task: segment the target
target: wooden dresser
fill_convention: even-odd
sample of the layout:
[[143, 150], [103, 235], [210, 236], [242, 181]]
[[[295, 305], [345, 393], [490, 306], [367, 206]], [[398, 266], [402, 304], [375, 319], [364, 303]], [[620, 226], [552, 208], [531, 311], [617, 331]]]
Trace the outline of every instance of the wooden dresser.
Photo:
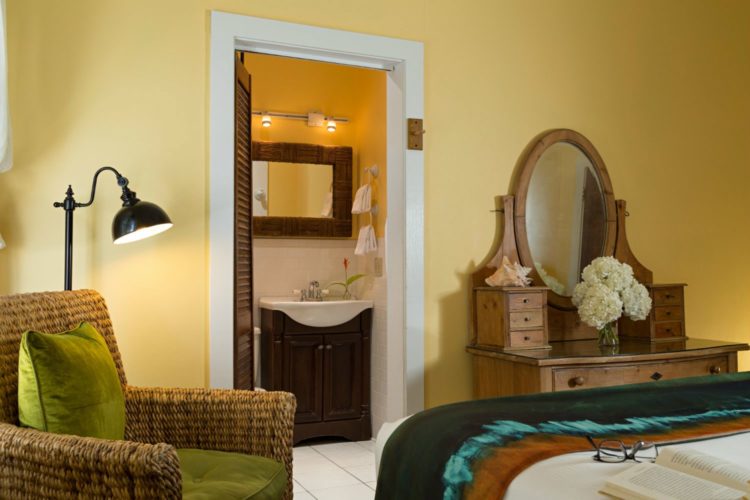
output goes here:
[[[627, 239], [626, 218], [629, 214], [624, 200], [617, 200], [604, 162], [592, 143], [581, 134], [569, 129], [542, 131], [524, 150], [512, 178], [510, 193], [495, 199], [498, 228], [490, 251], [470, 277], [471, 323], [465, 350], [472, 356], [475, 397], [482, 398], [544, 392], [555, 392], [732, 372], [737, 372], [737, 351], [750, 349], [746, 343], [687, 338], [686, 284], [655, 282], [653, 272], [636, 258]], [[645, 319], [636, 322], [622, 316], [618, 323], [620, 346], [599, 347], [597, 330], [583, 322], [572, 299], [577, 285], [589, 264], [599, 257], [611, 257], [630, 266], [634, 279], [645, 286], [652, 301], [651, 310]], [[654, 239], [653, 245], [667, 244]], [[640, 212], [641, 220], [649, 214]]]
[[695, 339], [667, 342], [647, 342], [623, 339], [618, 347], [600, 347], [597, 340], [551, 342], [552, 349], [521, 350], [511, 352], [470, 346], [466, 350], [473, 355], [474, 392], [475, 398], [483, 398], [543, 392], [552, 392], [672, 379], [684, 377], [737, 372], [737, 351], [750, 349], [747, 344]]

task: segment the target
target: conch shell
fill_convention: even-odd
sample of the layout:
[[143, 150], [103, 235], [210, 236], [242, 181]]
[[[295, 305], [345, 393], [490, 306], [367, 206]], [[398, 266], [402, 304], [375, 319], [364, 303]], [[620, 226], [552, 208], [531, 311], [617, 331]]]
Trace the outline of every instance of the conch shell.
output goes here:
[[502, 263], [498, 266], [497, 271], [491, 276], [484, 280], [490, 286], [512, 286], [525, 287], [529, 285], [532, 280], [528, 276], [532, 268], [522, 266], [516, 262], [512, 264], [506, 256], [503, 256]]

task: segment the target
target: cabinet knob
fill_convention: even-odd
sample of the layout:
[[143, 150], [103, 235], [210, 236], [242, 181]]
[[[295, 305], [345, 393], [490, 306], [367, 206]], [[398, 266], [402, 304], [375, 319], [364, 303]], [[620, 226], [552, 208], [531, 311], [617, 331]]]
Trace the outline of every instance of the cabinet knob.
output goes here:
[[524, 321], [526, 322], [530, 321], [530, 319], [527, 315], [525, 318], [524, 316]]
[[656, 381], [660, 380], [663, 376], [662, 374], [658, 372], [654, 372], [650, 377], [651, 379]]
[[319, 350], [323, 350], [324, 348], [325, 347], [321, 344], [322, 345], [318, 345], [317, 348]]
[[582, 386], [585, 382], [585, 380], [583, 376], [576, 376], [578, 377], [571, 378], [568, 384], [572, 387], [578, 386]]
[[530, 339], [530, 337], [528, 336], [524, 336], [524, 341], [529, 341]]
[[526, 304], [528, 303], [528, 299], [526, 298], [525, 297], [522, 301], [522, 303]]
[[671, 316], [672, 314], [672, 312], [671, 311], [667, 311], [666, 314], [667, 316]]
[[674, 295], [667, 293], [666, 295], [665, 293], [665, 297], [666, 299], [670, 299], [674, 298]]
[[325, 346], [326, 350], [330, 350], [334, 347], [330, 344]]
[[712, 365], [709, 369], [710, 373], [713, 374], [720, 374], [721, 372], [721, 367], [716, 365]]

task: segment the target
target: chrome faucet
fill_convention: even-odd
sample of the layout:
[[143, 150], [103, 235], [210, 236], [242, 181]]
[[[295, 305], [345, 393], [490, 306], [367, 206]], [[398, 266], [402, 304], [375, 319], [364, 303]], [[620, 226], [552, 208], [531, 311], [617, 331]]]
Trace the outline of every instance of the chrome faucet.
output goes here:
[[322, 301], [322, 295], [319, 282], [314, 280], [309, 283], [309, 287], [308, 287], [306, 300], [313, 301]]

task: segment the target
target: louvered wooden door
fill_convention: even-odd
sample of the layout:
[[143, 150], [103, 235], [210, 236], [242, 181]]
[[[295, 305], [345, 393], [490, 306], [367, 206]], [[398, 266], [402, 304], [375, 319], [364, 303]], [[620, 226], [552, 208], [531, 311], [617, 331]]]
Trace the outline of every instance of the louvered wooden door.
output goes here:
[[252, 210], [251, 195], [252, 191], [251, 170], [251, 91], [250, 76], [238, 55], [235, 66], [235, 134], [234, 207], [235, 211], [234, 284], [234, 388], [239, 389], [253, 389], [253, 347], [252, 290], [253, 277], [252, 272]]

